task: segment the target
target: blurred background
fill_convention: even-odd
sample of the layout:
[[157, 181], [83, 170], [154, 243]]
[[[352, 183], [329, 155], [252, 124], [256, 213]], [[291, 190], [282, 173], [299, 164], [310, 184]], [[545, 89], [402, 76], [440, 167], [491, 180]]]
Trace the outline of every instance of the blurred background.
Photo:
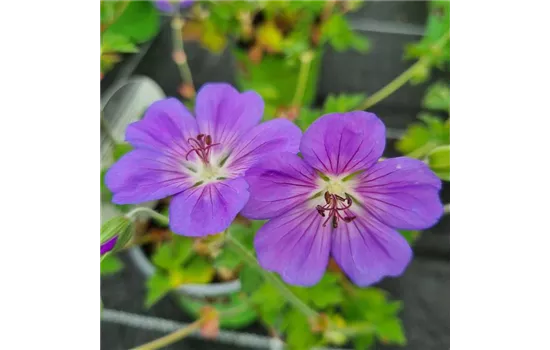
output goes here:
[[[326, 47], [320, 61], [319, 75], [314, 88], [313, 107], [322, 107], [330, 95], [359, 93], [368, 95], [377, 91], [412, 65], [413, 61], [403, 59], [404, 48], [409, 43], [418, 42], [424, 34], [430, 11], [428, 1], [367, 1], [357, 10], [346, 15], [352, 28], [369, 39], [369, 51], [364, 53], [353, 50], [336, 50], [331, 47]], [[401, 314], [408, 344], [404, 347], [375, 344], [374, 349], [394, 349], [402, 348], [416, 350], [449, 349], [449, 216], [444, 216], [440, 223], [423, 233], [414, 244], [415, 257], [403, 277], [384, 280], [378, 287], [388, 291], [391, 297], [405, 302]], [[140, 43], [136, 52], [121, 54], [109, 70], [102, 74], [101, 87], [102, 110], [104, 119], [112, 131], [113, 137], [122, 140], [126, 125], [138, 119], [145, 108], [152, 102], [166, 96], [182, 96], [182, 78], [172, 55], [173, 34], [169, 16], [161, 16], [158, 31], [152, 38]], [[144, 308], [146, 289], [143, 271], [131, 254], [123, 252], [119, 256], [125, 267], [114, 274], [106, 274], [101, 277], [101, 293], [105, 311], [101, 323], [101, 347], [106, 350], [129, 349], [163, 335], [184, 323], [192, 322], [193, 318], [184, 313], [173, 298], [164, 298], [150, 308]], [[423, 101], [427, 88], [435, 82], [449, 82], [448, 69], [435, 70], [423, 83], [405, 85], [369, 110], [377, 114], [385, 123], [388, 129], [386, 157], [401, 155], [395, 147], [397, 141], [423, 110]], [[236, 85], [238, 62], [232, 50], [238, 43], [229, 41], [220, 54], [212, 52], [196, 41], [185, 41], [185, 48], [196, 88], [207, 82], [228, 82]], [[199, 337], [191, 337], [171, 345], [166, 349], [223, 349], [270, 348], [262, 328], [253, 325], [237, 331], [222, 331], [218, 340], [204, 340]], [[111, 162], [108, 136], [102, 135], [102, 162]], [[443, 203], [449, 203], [450, 182], [445, 181], [442, 192]], [[102, 217], [109, 217], [114, 209], [103, 204]]]

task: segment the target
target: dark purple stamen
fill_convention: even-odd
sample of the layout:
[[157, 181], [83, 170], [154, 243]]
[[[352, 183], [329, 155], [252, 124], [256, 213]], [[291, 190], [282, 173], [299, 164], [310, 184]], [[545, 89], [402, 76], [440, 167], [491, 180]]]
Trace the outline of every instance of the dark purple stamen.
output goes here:
[[195, 151], [197, 155], [206, 165], [209, 161], [210, 149], [214, 146], [219, 145], [219, 143], [212, 143], [212, 139], [210, 135], [198, 134], [196, 138], [190, 138], [187, 142], [191, 145], [191, 149], [187, 153], [185, 158], [188, 160], [188, 155]]
[[[323, 222], [323, 228], [332, 218], [332, 224], [333, 228], [338, 228], [338, 220], [341, 219], [345, 222], [348, 223], [355, 219], [357, 216], [349, 215], [345, 212], [352, 206], [352, 201], [351, 197], [347, 193], [345, 198], [335, 194], [331, 194], [326, 191], [324, 197], [326, 202], [325, 206], [317, 205], [316, 209], [321, 216], [324, 217], [326, 216], [325, 211], [328, 211], [328, 215], [327, 219]], [[339, 212], [343, 212], [344, 216], [343, 215]]]

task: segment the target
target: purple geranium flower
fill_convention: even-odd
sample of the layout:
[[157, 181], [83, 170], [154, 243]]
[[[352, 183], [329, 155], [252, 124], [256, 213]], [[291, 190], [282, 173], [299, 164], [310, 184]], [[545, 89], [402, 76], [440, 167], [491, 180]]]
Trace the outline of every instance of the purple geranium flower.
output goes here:
[[385, 147], [385, 126], [373, 113], [358, 111], [349, 113], [325, 115], [312, 124], [302, 138], [300, 148], [302, 158], [292, 153], [282, 153], [265, 158], [247, 172], [246, 179], [250, 186], [251, 197], [241, 214], [253, 219], [271, 219], [257, 232], [254, 243], [261, 266], [268, 270], [278, 272], [286, 283], [307, 286], [313, 285], [321, 279], [331, 256], [357, 285], [368, 286], [387, 276], [401, 275], [411, 259], [412, 252], [407, 242], [395, 229], [425, 229], [436, 223], [444, 212], [439, 196], [441, 181], [422, 161], [401, 157], [379, 161]]
[[101, 256], [112, 250], [116, 244], [118, 237], [119, 236], [114, 236], [102, 244], [101, 245], [101, 252], [100, 254]]
[[257, 125], [262, 118], [264, 103], [260, 95], [251, 91], [240, 93], [227, 83], [205, 84], [198, 93], [195, 106], [196, 120], [181, 102], [172, 97], [153, 103], [146, 112], [142, 120], [129, 125], [126, 132], [126, 139], [135, 149], [124, 156], [110, 168], [106, 175], [106, 184], [113, 193], [113, 202], [119, 204], [133, 204], [160, 199], [173, 195], [169, 210], [170, 227], [176, 233], [188, 236], [202, 236], [221, 232], [229, 226], [249, 198], [248, 185], [244, 178], [245, 171], [258, 160], [274, 152], [298, 152], [301, 132], [297, 126], [285, 119], [276, 119]]
[[180, 8], [185, 8], [190, 6], [195, 1], [191, 0], [170, 1], [168, 0], [155, 0], [154, 2], [157, 9], [161, 11], [166, 13], [170, 13], [174, 11], [174, 5], [179, 5]]

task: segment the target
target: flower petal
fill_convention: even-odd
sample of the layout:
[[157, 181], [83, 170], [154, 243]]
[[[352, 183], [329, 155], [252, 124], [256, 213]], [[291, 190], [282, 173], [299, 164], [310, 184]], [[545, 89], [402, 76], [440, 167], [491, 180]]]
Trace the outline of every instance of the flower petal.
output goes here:
[[245, 178], [249, 185], [250, 199], [241, 212], [242, 215], [251, 219], [267, 219], [275, 217], [305, 202], [313, 194], [316, 189], [315, 181], [318, 177], [314, 170], [295, 154], [285, 152], [271, 155], [262, 159], [256, 165], [246, 172]]
[[120, 204], [135, 204], [164, 198], [184, 190], [192, 185], [190, 178], [185, 174], [180, 164], [174, 159], [166, 155], [148, 150], [139, 149], [131, 151], [125, 155], [108, 170], [105, 176], [105, 181], [106, 185], [113, 194], [113, 203]]
[[238, 174], [242, 174], [255, 163], [262, 158], [274, 152], [288, 152], [296, 154], [299, 150], [300, 139], [302, 134], [300, 129], [293, 123], [285, 119], [276, 119], [261, 124], [253, 128], [236, 143], [235, 148], [227, 160], [227, 165], [229, 170]]
[[235, 179], [227, 180], [191, 188], [184, 192], [177, 195], [172, 199], [169, 209], [170, 226], [173, 232], [186, 236], [202, 236], [219, 233], [226, 229], [230, 225], [249, 198], [248, 185], [243, 177]]
[[258, 124], [262, 117], [264, 109], [264, 103], [260, 95], [252, 91], [240, 93], [230, 85], [225, 83], [210, 83], [204, 85], [197, 94], [195, 110], [196, 112], [197, 122], [202, 133], [210, 135], [214, 143], [221, 143], [223, 147], [231, 149], [235, 141], [242, 135]]
[[338, 175], [352, 173], [356, 171], [366, 169], [376, 162], [381, 156], [385, 147], [385, 127], [381, 120], [374, 114], [360, 111], [345, 113], [335, 113], [322, 116], [309, 127], [302, 138], [300, 150], [305, 161], [315, 168], [328, 174]]
[[375, 217], [383, 223], [393, 228], [415, 230], [426, 229], [436, 224], [443, 214], [443, 206], [440, 199], [439, 192], [441, 185], [441, 181], [429, 168], [426, 164], [418, 160], [405, 157], [399, 157], [385, 160], [376, 164], [358, 177], [358, 184], [355, 189], [359, 196], [368, 214]]
[[303, 286], [311, 286], [317, 283], [322, 278], [328, 264], [330, 248], [330, 225], [322, 226], [322, 217], [313, 209], [304, 207], [271, 220], [258, 230], [254, 243], [260, 265], [267, 270], [278, 272], [286, 283]]
[[358, 218], [348, 223], [341, 223], [332, 234], [331, 253], [336, 261], [353, 282], [359, 286], [364, 287], [374, 284], [387, 276], [398, 276], [402, 274], [412, 258], [412, 251], [406, 240], [397, 232], [372, 218], [367, 221], [363, 218]]
[[183, 104], [175, 98], [168, 98], [153, 103], [146, 111], [142, 120], [133, 123], [128, 126], [126, 133], [126, 140], [136, 148], [142, 148], [154, 151], [159, 151], [183, 158], [184, 158], [189, 148], [187, 141], [190, 137], [196, 137], [198, 130], [197, 124], [195, 119]]

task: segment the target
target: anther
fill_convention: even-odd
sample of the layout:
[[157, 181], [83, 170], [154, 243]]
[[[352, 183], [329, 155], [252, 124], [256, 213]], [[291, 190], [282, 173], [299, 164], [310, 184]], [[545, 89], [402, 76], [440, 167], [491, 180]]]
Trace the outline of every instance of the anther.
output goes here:
[[316, 207], [317, 212], [323, 217], [325, 217], [328, 211], [328, 216], [322, 226], [326, 226], [330, 220], [333, 228], [338, 228], [338, 220], [342, 219], [346, 224], [352, 221], [357, 217], [353, 215], [348, 215], [347, 211], [351, 206], [353, 202], [351, 196], [346, 193], [345, 198], [340, 196], [336, 194], [331, 194], [327, 191], [324, 195], [324, 198], [326, 203], [324, 206], [318, 205]]
[[219, 143], [212, 143], [212, 139], [210, 135], [199, 134], [194, 138], [189, 138], [188, 142], [191, 148], [187, 153], [185, 157], [187, 161], [189, 156], [192, 152], [196, 152], [197, 155], [205, 164], [209, 162], [210, 148], [214, 146], [219, 145]]

